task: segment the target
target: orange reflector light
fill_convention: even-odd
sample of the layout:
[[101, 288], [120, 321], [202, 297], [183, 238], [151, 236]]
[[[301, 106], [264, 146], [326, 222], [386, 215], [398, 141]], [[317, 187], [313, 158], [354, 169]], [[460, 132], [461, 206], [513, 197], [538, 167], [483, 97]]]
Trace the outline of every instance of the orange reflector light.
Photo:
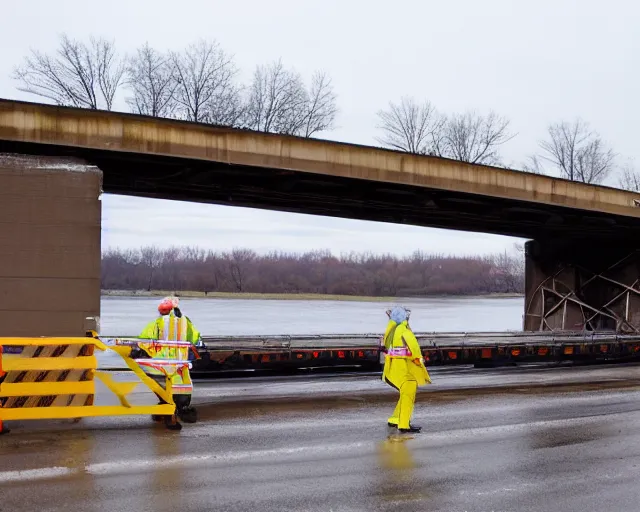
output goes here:
[[564, 354], [566, 355], [570, 355], [574, 353], [574, 347], [572, 346], [568, 346], [564, 347]]
[[520, 353], [520, 349], [512, 349], [511, 354], [515, 357], [519, 356], [521, 352]]
[[457, 352], [453, 351], [449, 351], [448, 354], [449, 359], [456, 360], [457, 358]]
[[303, 358], [303, 354], [299, 353], [295, 356], [299, 359], [302, 359]]
[[542, 356], [546, 356], [548, 353], [548, 348], [546, 347], [540, 347], [538, 351], [538, 355]]
[[489, 348], [483, 348], [481, 352], [481, 357], [484, 358], [491, 358], [492, 350]]
[[606, 345], [601, 345], [600, 347], [600, 351], [604, 353], [608, 352], [608, 346]]
[[261, 359], [262, 362], [269, 362], [270, 359], [268, 355], [263, 355]]

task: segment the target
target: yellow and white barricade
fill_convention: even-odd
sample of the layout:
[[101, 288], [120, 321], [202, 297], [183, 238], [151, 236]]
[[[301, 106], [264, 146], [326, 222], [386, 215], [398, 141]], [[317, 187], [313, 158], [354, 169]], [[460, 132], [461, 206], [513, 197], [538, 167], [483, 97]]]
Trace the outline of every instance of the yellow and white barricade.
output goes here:
[[189, 361], [189, 353], [193, 352], [195, 356], [199, 357], [195, 348], [190, 342], [182, 341], [152, 340], [133, 338], [116, 338], [112, 341], [118, 346], [130, 346], [139, 348], [145, 357], [138, 357], [134, 360], [144, 371], [147, 375], [169, 379], [172, 384], [173, 395], [191, 395], [193, 391], [193, 386], [190, 375], [192, 365]]
[[[95, 337], [61, 338], [0, 338], [0, 434], [3, 430], [3, 421], [19, 420], [76, 419], [85, 417], [131, 415], [150, 415], [175, 418], [176, 407], [173, 399], [172, 379], [167, 375], [164, 388], [145, 373], [131, 357], [132, 346], [107, 346], [92, 333]], [[98, 361], [94, 354], [96, 348], [101, 351], [110, 350], [120, 355], [127, 366], [140, 379], [132, 382], [116, 382], [109, 372], [98, 371]], [[141, 384], [154, 393], [165, 403], [157, 405], [132, 405], [127, 397]], [[95, 384], [96, 377], [118, 398], [119, 405], [94, 406]]]

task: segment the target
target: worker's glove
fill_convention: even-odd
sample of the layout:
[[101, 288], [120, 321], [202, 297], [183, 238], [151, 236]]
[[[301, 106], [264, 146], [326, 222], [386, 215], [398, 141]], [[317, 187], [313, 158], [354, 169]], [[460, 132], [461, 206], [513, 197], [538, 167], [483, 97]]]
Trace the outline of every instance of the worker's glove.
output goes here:
[[132, 347], [129, 357], [133, 359], [143, 359], [148, 357], [147, 353], [142, 349], [138, 347]]

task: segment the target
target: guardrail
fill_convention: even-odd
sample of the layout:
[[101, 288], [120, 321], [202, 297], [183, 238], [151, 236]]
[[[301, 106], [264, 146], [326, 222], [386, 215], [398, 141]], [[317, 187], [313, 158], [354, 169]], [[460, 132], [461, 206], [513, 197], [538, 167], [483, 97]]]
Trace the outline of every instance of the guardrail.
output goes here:
[[[640, 335], [618, 335], [612, 332], [587, 332], [563, 331], [557, 332], [446, 333], [416, 333], [425, 360], [429, 366], [450, 365], [472, 365], [480, 366], [539, 362], [640, 360]], [[364, 334], [358, 335], [296, 336], [242, 336], [204, 337], [206, 348], [199, 350], [202, 358], [194, 364], [194, 373], [213, 373], [231, 370], [282, 370], [315, 367], [332, 367], [347, 366], [368, 371], [380, 369], [380, 335]]]
[[[130, 356], [132, 348], [127, 346], [107, 346], [92, 333], [93, 337], [63, 338], [0, 338], [0, 433], [6, 432], [3, 422], [13, 420], [78, 419], [86, 417], [133, 415], [149, 415], [175, 418], [176, 407], [172, 395], [171, 380], [167, 378], [164, 388], [146, 374]], [[115, 352], [121, 357], [128, 368], [138, 377], [139, 381], [116, 382], [110, 372], [97, 371], [98, 363], [94, 353], [95, 349]], [[158, 405], [132, 405], [127, 397], [141, 384], [167, 403]], [[94, 406], [95, 378], [103, 383], [118, 399], [119, 405]]]
[[[428, 366], [453, 365], [475, 365], [479, 367], [506, 364], [572, 361], [640, 361], [640, 335], [619, 335], [613, 332], [558, 331], [554, 332], [481, 332], [415, 333]], [[323, 335], [208, 336], [203, 337], [205, 346], [197, 348], [201, 358], [193, 363], [193, 374], [202, 376], [249, 370], [286, 371], [307, 368], [334, 368], [343, 367], [355, 370], [372, 371], [380, 370], [381, 356], [379, 349], [381, 334], [370, 334], [336, 335]], [[126, 338], [110, 338], [113, 343]]]

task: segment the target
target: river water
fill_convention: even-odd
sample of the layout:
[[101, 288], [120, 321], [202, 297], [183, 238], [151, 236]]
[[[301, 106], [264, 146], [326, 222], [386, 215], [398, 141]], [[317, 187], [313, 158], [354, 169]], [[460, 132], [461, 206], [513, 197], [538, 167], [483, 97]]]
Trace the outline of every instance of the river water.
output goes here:
[[[357, 334], [380, 333], [384, 331], [387, 319], [385, 311], [395, 303], [371, 302], [274, 300], [212, 299], [185, 299], [180, 300], [182, 310], [205, 336], [224, 335], [254, 335]], [[437, 298], [397, 300], [401, 304], [411, 309], [411, 327], [416, 332], [467, 332], [521, 330], [524, 298], [487, 298], [467, 297], [463, 298]], [[124, 297], [103, 297], [101, 303], [101, 335], [106, 336], [137, 336], [148, 322], [157, 317], [158, 298]]]

